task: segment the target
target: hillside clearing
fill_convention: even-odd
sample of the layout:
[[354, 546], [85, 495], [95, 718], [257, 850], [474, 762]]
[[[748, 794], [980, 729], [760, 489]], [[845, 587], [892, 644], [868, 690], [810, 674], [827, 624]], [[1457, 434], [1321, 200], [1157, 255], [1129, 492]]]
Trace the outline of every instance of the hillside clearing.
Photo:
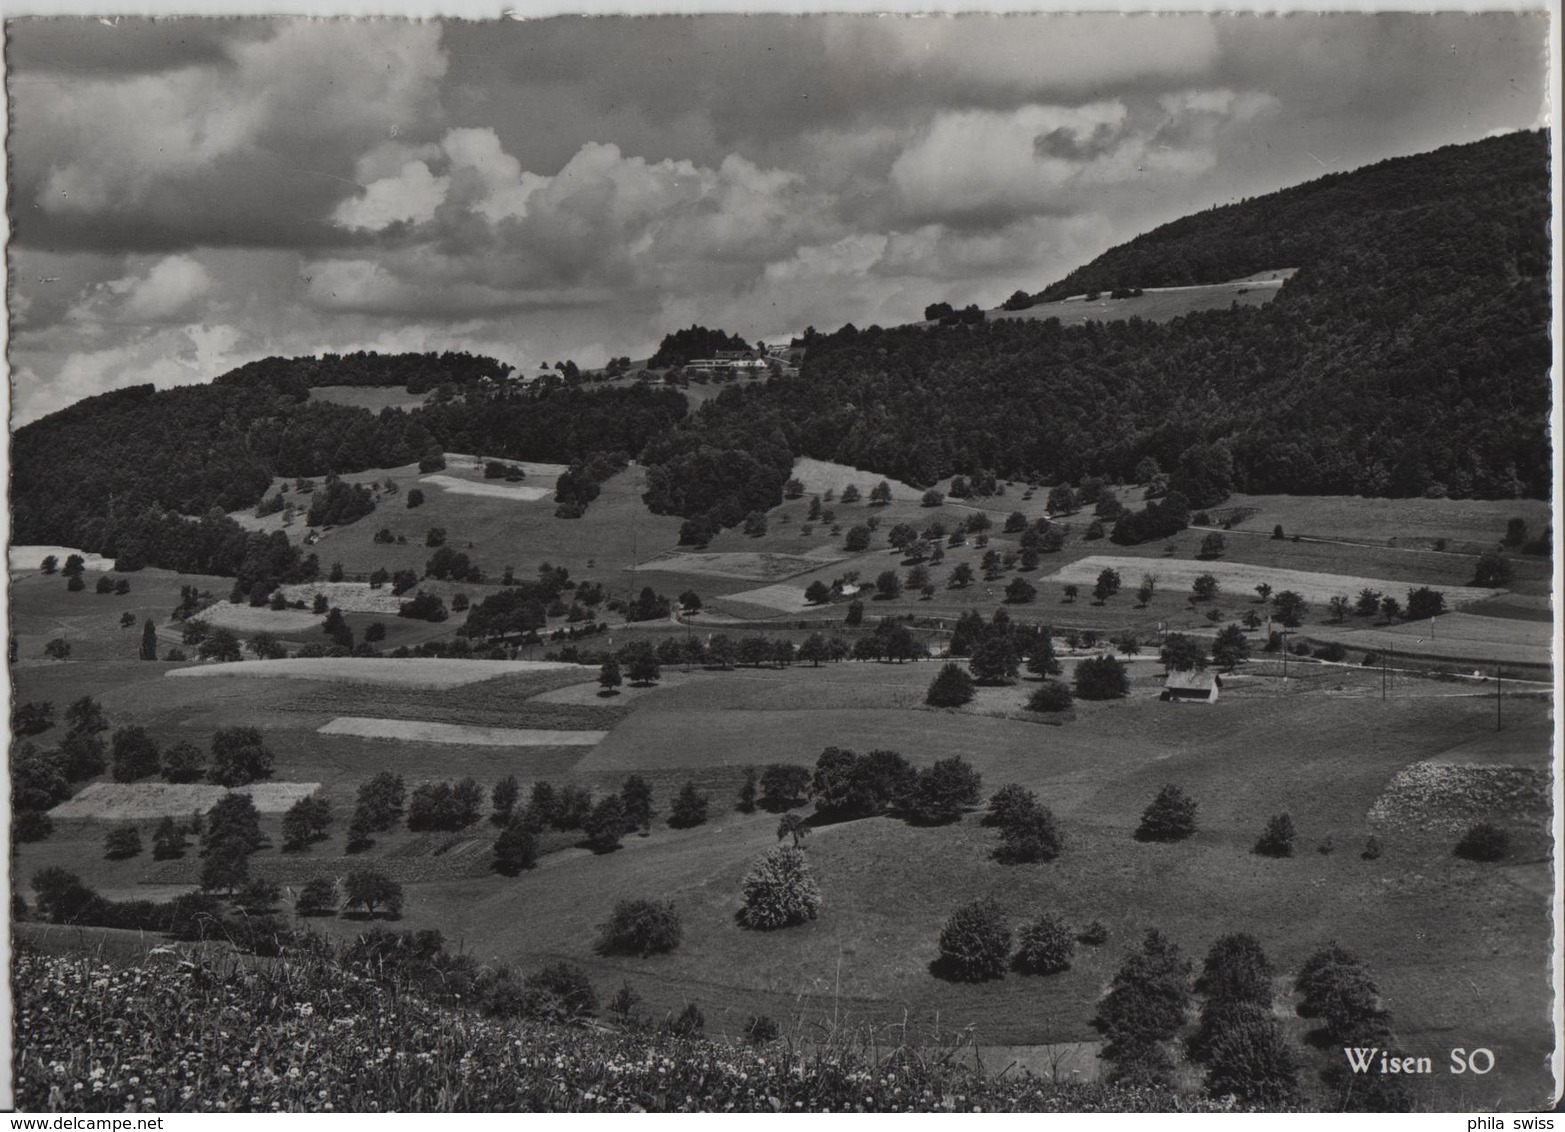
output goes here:
[[781, 612], [796, 613], [814, 607], [807, 601], [803, 588], [786, 585], [772, 585], [726, 595], [712, 599], [714, 605], [724, 608], [729, 601], [759, 606]]
[[8, 568], [11, 573], [30, 573], [39, 571], [44, 558], [52, 555], [57, 559], [59, 565], [63, 566], [67, 558], [73, 554], [82, 556], [87, 570], [110, 571], [114, 569], [114, 561], [99, 554], [86, 552], [70, 547], [47, 545], [13, 545], [8, 548]]
[[354, 717], [339, 717], [316, 729], [317, 733], [325, 735], [346, 735], [418, 742], [500, 747], [557, 746], [594, 746], [607, 736], [607, 731], [574, 730], [570, 731], [458, 725], [424, 721]]
[[422, 476], [419, 482], [439, 487], [450, 493], [504, 499], [523, 502], [536, 502], [551, 494], [552, 488], [514, 484], [507, 484], [502, 481], [474, 481], [441, 474]]
[[352, 582], [310, 582], [279, 587], [287, 601], [303, 601], [311, 605], [317, 595], [324, 595], [330, 606], [338, 608], [347, 613], [372, 613], [396, 615], [403, 598], [393, 594], [388, 587], [372, 588], [368, 583]]
[[883, 480], [889, 484], [894, 498], [907, 501], [916, 500], [922, 495], [922, 491], [904, 482], [843, 464], [806, 457], [795, 460], [792, 476], [802, 483], [807, 494], [819, 495], [830, 489], [839, 497], [843, 488], [851, 484], [857, 486], [866, 503], [870, 490]]
[[377, 414], [387, 408], [409, 410], [421, 407], [429, 395], [409, 393], [404, 386], [316, 386], [310, 388], [308, 400], [312, 403], [326, 403], [366, 409]]
[[1262, 273], [1224, 283], [1163, 288], [1146, 288], [1141, 296], [1116, 299], [1104, 294], [1089, 301], [1085, 295], [1072, 296], [1054, 302], [1040, 303], [1020, 311], [993, 310], [985, 312], [988, 320], [1058, 318], [1063, 326], [1080, 326], [1090, 321], [1107, 322], [1135, 317], [1151, 322], [1165, 322], [1180, 316], [1201, 311], [1227, 308], [1232, 305], [1257, 306], [1271, 301], [1296, 269], [1287, 268]]
[[232, 663], [175, 669], [164, 674], [170, 677], [255, 677], [288, 678], [319, 681], [337, 681], [417, 687], [448, 688], [490, 679], [494, 677], [538, 671], [582, 667], [564, 662], [443, 659], [435, 658], [294, 658], [264, 661], [242, 661]]
[[[1274, 591], [1294, 590], [1311, 603], [1324, 603], [1338, 594], [1353, 597], [1366, 587], [1402, 599], [1417, 584], [1375, 578], [1259, 566], [1235, 561], [1195, 561], [1107, 555], [1092, 555], [1067, 565], [1048, 577], [1049, 582], [1093, 585], [1103, 568], [1119, 570], [1125, 590], [1133, 589], [1143, 574], [1153, 574], [1164, 589], [1187, 589], [1201, 574], [1212, 574], [1226, 593], [1252, 595], [1256, 584], [1269, 583]], [[1448, 609], [1494, 595], [1494, 591], [1481, 588], [1441, 586]]]
[[203, 784], [174, 784], [159, 782], [124, 783], [94, 782], [73, 797], [49, 811], [52, 818], [127, 821], [181, 817], [208, 810], [228, 793], [248, 794], [260, 813], [282, 813], [300, 799], [314, 794], [322, 785], [317, 782], [270, 782], [254, 784], [230, 790], [220, 786]]

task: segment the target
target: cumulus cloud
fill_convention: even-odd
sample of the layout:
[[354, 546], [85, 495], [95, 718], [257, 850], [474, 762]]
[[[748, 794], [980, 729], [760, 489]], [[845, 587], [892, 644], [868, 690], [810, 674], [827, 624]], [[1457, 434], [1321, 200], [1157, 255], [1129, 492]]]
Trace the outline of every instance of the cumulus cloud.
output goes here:
[[1017, 288], [1036, 290], [1110, 246], [1185, 213], [1390, 156], [1533, 124], [1544, 99], [1543, 17], [1313, 16], [1293, 19], [1106, 14], [1033, 17], [727, 17], [437, 23], [286, 20], [12, 24], [12, 344], [18, 406], [33, 414], [118, 384], [201, 380], [257, 356], [361, 349], [472, 349], [530, 366], [542, 358], [643, 356], [670, 327], [700, 322], [751, 336], [910, 320], [931, 300], [993, 304]]
[[208, 237], [223, 242], [299, 239], [300, 217], [319, 223], [339, 196], [355, 155], [400, 130], [416, 129], [438, 106], [439, 82], [446, 69], [437, 25], [362, 21], [278, 23], [272, 36], [229, 45], [227, 65], [198, 61], [162, 73], [82, 77], [51, 84], [47, 97], [18, 98], [12, 135], [20, 198], [37, 207], [16, 211], [19, 235], [32, 242], [70, 245], [75, 240], [106, 246], [186, 245]]

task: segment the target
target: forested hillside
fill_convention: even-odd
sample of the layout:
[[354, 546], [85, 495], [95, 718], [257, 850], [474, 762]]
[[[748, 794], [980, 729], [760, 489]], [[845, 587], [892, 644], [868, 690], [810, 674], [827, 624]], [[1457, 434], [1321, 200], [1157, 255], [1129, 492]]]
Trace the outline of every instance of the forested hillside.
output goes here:
[[[727, 390], [689, 416], [679, 392], [647, 386], [595, 390], [559, 385], [470, 403], [458, 398], [410, 412], [306, 402], [310, 386], [336, 384], [463, 385], [505, 372], [502, 362], [463, 354], [265, 359], [202, 386], [155, 392], [147, 385], [92, 398], [18, 430], [13, 445], [14, 541], [74, 545], [108, 554], [132, 544], [154, 565], [198, 568], [168, 557], [184, 539], [163, 511], [193, 516], [255, 504], [271, 478], [398, 466], [440, 449], [561, 463], [621, 451], [647, 463], [650, 507], [688, 518], [695, 537], [777, 503], [795, 456], [835, 460], [921, 485], [960, 472], [1057, 483], [1094, 475], [1128, 480], [1147, 457], [1215, 499], [1229, 491], [1406, 496], [1545, 496], [1550, 488], [1546, 137], [1521, 133], [1389, 162], [1181, 220], [1110, 251], [1044, 292], [1225, 280], [1275, 266], [1299, 269], [1269, 305], [1192, 314], [1161, 325], [1132, 320], [1067, 328], [1049, 319], [810, 333], [800, 374]], [[227, 574], [247, 555], [242, 534], [216, 526], [200, 567]], [[666, 338], [660, 353], [720, 349], [725, 333], [694, 327]]]
[[[88, 399], [18, 430], [12, 448], [13, 542], [72, 545], [114, 556], [130, 548], [144, 564], [201, 572], [277, 578], [278, 571], [246, 574], [240, 565], [259, 536], [246, 537], [233, 522], [214, 515], [199, 525], [180, 519], [257, 504], [274, 476], [316, 476], [404, 465], [441, 450], [564, 463], [609, 452], [635, 453], [685, 415], [685, 402], [677, 392], [645, 387], [592, 391], [557, 387], [470, 403], [458, 400], [410, 412], [390, 408], [376, 415], [365, 409], [307, 401], [309, 385], [361, 382], [375, 371], [360, 356], [338, 371], [316, 359], [268, 359], [208, 384], [158, 391], [139, 385]], [[416, 371], [429, 374], [427, 355], [379, 358], [400, 381]]]
[[[1540, 133], [1507, 136], [1377, 166], [1181, 221], [1106, 254], [1057, 287], [1066, 292], [1092, 285], [1160, 285], [1242, 275], [1268, 267], [1295, 266], [1298, 272], [1265, 307], [1197, 313], [1158, 326], [1138, 320], [1064, 328], [1054, 319], [839, 331], [810, 339], [801, 374], [712, 402], [655, 447], [653, 505], [726, 523], [743, 507], [736, 485], [685, 482], [724, 465], [719, 452], [756, 453], [754, 438], [776, 426], [791, 453], [844, 462], [919, 484], [987, 469], [1007, 478], [1074, 482], [1087, 473], [1128, 479], [1145, 456], [1171, 471], [1193, 450], [1227, 477], [1219, 490], [1375, 495], [1544, 496], [1550, 488], [1546, 142]], [[768, 487], [781, 488], [787, 469], [769, 467]]]
[[[1506, 246], [1520, 275], [1543, 276], [1548, 270], [1548, 247], [1540, 229], [1506, 223], [1504, 215], [1547, 212], [1548, 144], [1546, 133], [1513, 133], [1470, 145], [1445, 147], [1429, 153], [1384, 161], [1352, 172], [1332, 174], [1292, 188], [1197, 213], [1159, 227], [1109, 251], [1047, 287], [1035, 297], [1045, 302], [1091, 291], [1220, 283], [1268, 270], [1319, 262], [1340, 247], [1369, 238], [1378, 240], [1380, 224], [1416, 209], [1452, 210], [1480, 221], [1474, 244], [1491, 240]], [[1465, 271], [1461, 253], [1449, 265]]]

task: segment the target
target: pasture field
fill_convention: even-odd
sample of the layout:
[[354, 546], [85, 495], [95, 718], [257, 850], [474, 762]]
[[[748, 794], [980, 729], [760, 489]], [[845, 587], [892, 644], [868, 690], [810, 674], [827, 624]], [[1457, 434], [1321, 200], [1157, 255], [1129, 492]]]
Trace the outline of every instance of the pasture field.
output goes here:
[[192, 619], [203, 621], [215, 628], [226, 628], [242, 636], [263, 632], [275, 635], [298, 634], [321, 625], [326, 615], [318, 615], [305, 610], [273, 610], [266, 606], [256, 607], [245, 602], [235, 603], [224, 600], [199, 609]]
[[85, 552], [77, 548], [49, 545], [11, 545], [7, 547], [8, 571], [12, 574], [28, 574], [38, 572], [45, 558], [51, 556], [56, 558], [61, 567], [72, 554], [83, 557], [85, 569], [97, 571], [112, 571], [115, 562], [96, 553]]
[[1498, 548], [1510, 517], [1524, 517], [1532, 534], [1539, 534], [1551, 521], [1548, 501], [1523, 499], [1505, 500], [1403, 498], [1395, 499], [1346, 496], [1234, 495], [1212, 511], [1214, 517], [1239, 508], [1255, 512], [1232, 527], [1233, 532], [1255, 532], [1269, 537], [1274, 525], [1281, 524], [1287, 536], [1336, 539], [1409, 549], [1430, 549], [1439, 538], [1448, 540], [1449, 550], [1472, 554]]
[[[985, 690], [966, 709], [930, 710], [922, 701], [938, 663], [848, 663], [714, 672], [667, 669], [659, 685], [599, 697], [594, 666], [461, 660], [321, 659], [180, 667], [135, 661], [141, 618], [151, 615], [172, 643], [168, 614], [191, 580], [220, 598], [233, 583], [144, 570], [123, 598], [66, 592], [62, 579], [21, 576], [13, 587], [16, 700], [99, 698], [113, 728], [140, 723], [163, 745], [184, 738], [205, 747], [218, 727], [258, 726], [275, 757], [277, 786], [318, 786], [337, 814], [329, 838], [301, 853], [282, 853], [279, 814], [262, 815], [271, 844], [252, 860], [252, 871], [291, 885], [365, 864], [384, 869], [408, 885], [402, 929], [437, 928], [480, 960], [527, 970], [562, 957], [585, 965], [604, 999], [628, 980], [655, 1017], [698, 1001], [711, 1034], [738, 1036], [751, 1014], [815, 1021], [823, 1017], [952, 1029], [973, 1026], [984, 1049], [1070, 1045], [1085, 1073], [1094, 1072], [1092, 1014], [1107, 981], [1147, 927], [1162, 928], [1196, 961], [1223, 931], [1253, 931], [1279, 968], [1279, 1018], [1301, 1042], [1307, 1025], [1287, 1012], [1288, 979], [1309, 953], [1333, 938], [1362, 955], [1383, 992], [1404, 1048], [1440, 1059], [1452, 1043], [1494, 1048], [1500, 1068], [1461, 1095], [1444, 1076], [1426, 1085], [1460, 1107], [1535, 1107], [1542, 1103], [1550, 933], [1547, 778], [1553, 727], [1547, 698], [1508, 695], [1497, 734], [1492, 685], [1394, 675], [1391, 699], [1380, 701], [1378, 670], [1294, 663], [1285, 684], [1273, 659], [1245, 666], [1212, 708], [1156, 703], [1163, 672], [1146, 650], [1131, 664], [1132, 696], [1043, 720], [1021, 709], [1035, 682]], [[622, 594], [649, 584], [670, 598], [689, 586], [723, 614], [623, 628], [585, 642], [592, 649], [670, 634], [745, 631], [717, 618], [738, 612], [797, 642], [813, 627], [853, 639], [843, 603], [794, 612], [755, 602], [757, 590], [798, 588], [858, 570], [862, 584], [906, 564], [883, 541], [895, 522], [962, 521], [971, 505], [923, 509], [913, 493], [884, 508], [838, 505], [841, 530], [881, 515], [870, 551], [848, 556], [823, 522], [804, 535], [806, 499], [775, 508], [765, 537], [723, 532], [702, 556], [676, 549], [679, 520], [646, 513], [643, 470], [634, 466], [610, 480], [582, 520], [555, 520], [552, 508], [427, 489], [423, 508], [404, 507], [416, 468], [344, 478], [400, 483], [365, 520], [324, 533], [314, 552], [356, 574], [425, 563], [424, 531], [438, 525], [494, 579], [508, 563], [524, 578], [546, 559]], [[1396, 594], [1429, 583], [1453, 598], [1474, 563], [1458, 546], [1494, 543], [1522, 502], [1255, 499], [1262, 509], [1228, 535], [1230, 561], [1195, 561], [1202, 531], [1115, 553], [1125, 589], [1102, 607], [1087, 596], [1110, 544], [1080, 539], [1090, 515], [1071, 516], [1067, 546], [1028, 574], [1038, 598], [1006, 607], [1013, 618], [1099, 632], [1214, 629], [1186, 593], [1198, 572], [1226, 579], [1216, 603], [1226, 624], [1258, 605], [1250, 586], [1316, 587], [1301, 638], [1340, 632], [1354, 648], [1375, 647], [1361, 621], [1329, 626], [1320, 601], [1367, 584]], [[898, 749], [920, 767], [959, 753], [982, 773], [985, 795], [1012, 781], [1035, 791], [1060, 819], [1067, 851], [1051, 864], [1005, 867], [992, 858], [998, 837], [971, 813], [952, 826], [920, 827], [890, 816], [829, 824], [812, 815], [805, 847], [826, 901], [816, 922], [773, 934], [736, 927], [741, 877], [776, 840], [777, 815], [733, 808], [745, 768], [779, 761], [812, 764], [826, 745]], [[573, 833], [550, 834], [538, 868], [511, 879], [490, 872], [488, 822], [453, 835], [391, 830], [362, 853], [346, 854], [345, 833], [357, 786], [381, 769], [415, 783], [472, 776], [487, 787], [506, 774], [609, 792], [637, 773], [654, 787], [654, 825], [611, 854], [592, 855]], [[1058, 976], [959, 986], [930, 975], [940, 925], [958, 902], [992, 893], [1016, 926], [1047, 909], [1078, 925], [1101, 918], [1111, 937]], [[70, 868], [100, 891], [125, 898], [194, 883], [200, 859], [104, 861], [102, 841], [115, 817], [62, 818], [49, 840], [17, 846], [14, 871], [22, 886], [45, 864]], [[1476, 591], [1436, 626], [1440, 641], [1547, 650], [1544, 565], [1518, 559], [1514, 592]], [[642, 960], [598, 956], [591, 943], [617, 898], [672, 899], [684, 919], [685, 941], [674, 954]], [[944, 588], [955, 563], [980, 564], [980, 547], [947, 548], [932, 599], [865, 600], [865, 623], [908, 614], [949, 627], [965, 610], [992, 615], [1015, 571], [960, 591]], [[1199, 834], [1178, 845], [1147, 845], [1131, 838], [1142, 808], [1169, 781], [1198, 799]], [[1454, 829], [1485, 816], [1504, 821], [1518, 846], [1506, 863], [1480, 866], [1451, 856]], [[1276, 861], [1249, 852], [1268, 815], [1285, 810], [1299, 829], [1299, 855]], [[689, 831], [666, 826], [671, 797], [688, 781], [710, 796], [709, 821]], [[348, 615], [356, 630], [380, 615], [397, 640], [449, 637], [461, 616], [437, 626], [366, 612]], [[989, 548], [1016, 549], [999, 528], [1004, 511], [1041, 512], [1045, 490], [1024, 503], [1015, 487], [981, 505], [996, 521]], [[701, 574], [710, 563], [760, 563], [797, 560], [806, 572], [788, 578]], [[1449, 550], [1350, 541], [1381, 522], [1401, 540], [1439, 530]], [[370, 720], [397, 739], [320, 730], [343, 718]], [[66, 632], [76, 650], [65, 664], [41, 659], [43, 641]], [[545, 746], [491, 745], [497, 730], [552, 735]], [[1144, 571], [1159, 575], [1158, 594], [1142, 609], [1130, 596]], [[1271, 540], [1273, 522], [1339, 541]], [[362, 922], [327, 918], [312, 925], [338, 937], [361, 931]], [[486, 586], [432, 584], [430, 590], [481, 597]], [[1426, 625], [1391, 628], [1399, 653]], [[372, 544], [381, 526], [408, 538], [404, 546]], [[1081, 598], [1063, 600], [1068, 571], [1080, 574]], [[1371, 833], [1385, 848], [1378, 861], [1359, 856]], [[117, 629], [121, 609], [136, 613], [138, 631]], [[60, 725], [34, 738], [44, 748], [60, 742]], [[881, 477], [848, 471], [864, 493]]]
[[301, 798], [310, 796], [320, 788], [321, 783], [272, 781], [237, 788], [232, 791], [224, 787], [195, 783], [183, 784], [149, 781], [132, 783], [94, 782], [73, 797], [50, 811], [51, 817], [64, 820], [91, 819], [106, 821], [142, 821], [166, 817], [186, 817], [195, 812], [205, 812], [229, 792], [249, 795], [260, 813], [282, 813]]
[[816, 571], [841, 561], [846, 552], [836, 552], [833, 547], [826, 546], [801, 554], [751, 553], [747, 552], [713, 553], [670, 552], [638, 564], [638, 570], [667, 571], [693, 575], [750, 580], [770, 580], [787, 578], [803, 572]]
[[1151, 322], [1165, 322], [1177, 317], [1195, 312], [1239, 306], [1259, 306], [1271, 301], [1294, 269], [1282, 269], [1225, 283], [1165, 288], [1146, 288], [1141, 296], [1114, 300], [1105, 293], [1099, 298], [1089, 301], [1084, 294], [1033, 306], [1020, 311], [992, 310], [984, 312], [988, 320], [1058, 318], [1063, 326], [1080, 326], [1089, 321], [1123, 321], [1135, 317]]
[[890, 485], [894, 499], [917, 501], [923, 492], [904, 482], [843, 464], [802, 456], [795, 461], [792, 476], [802, 482], [806, 495], [821, 495], [829, 489], [840, 499], [843, 489], [850, 484], [856, 485], [866, 503], [871, 489], [884, 479]]
[[423, 406], [428, 394], [411, 394], [404, 387], [392, 386], [316, 386], [309, 389], [308, 401], [341, 405], [353, 408], [363, 408], [377, 414], [387, 408], [409, 410]]
[[449, 493], [478, 496], [518, 502], [536, 502], [552, 496], [552, 487], [520, 484], [510, 484], [503, 481], [490, 481], [465, 479], [443, 474], [432, 474], [420, 476], [420, 483], [431, 485]]
[[294, 657], [280, 660], [234, 662], [172, 669], [166, 674], [171, 677], [261, 678], [363, 683], [425, 688], [447, 688], [489, 679], [496, 676], [554, 669], [580, 669], [576, 665], [546, 661], [517, 661], [379, 657], [307, 658]]
[[531, 747], [594, 746], [608, 734], [603, 731], [581, 730], [566, 731], [479, 726], [401, 719], [383, 719], [360, 717], [337, 717], [317, 729], [317, 733], [324, 735], [344, 735], [414, 742], [496, 747]]
[[316, 595], [324, 595], [330, 606], [341, 609], [345, 613], [368, 613], [395, 616], [404, 598], [393, 594], [388, 586], [373, 588], [368, 583], [316, 581], [279, 587], [288, 601], [303, 601], [312, 606]]
[[[1404, 595], [1408, 584], [1379, 578], [1285, 569], [1242, 562], [1163, 559], [1153, 568], [1145, 560], [1126, 556], [1093, 554], [1078, 560], [1050, 574], [1050, 580], [1059, 583], [1076, 583], [1090, 590], [1103, 568], [1118, 569], [1129, 588], [1133, 588], [1141, 572], [1154, 572], [1162, 585], [1186, 591], [1200, 574], [1212, 574], [1224, 590], [1249, 596], [1260, 583], [1270, 584], [1276, 590], [1295, 590], [1311, 603], [1324, 604], [1333, 596], [1345, 595], [1353, 599], [1364, 587], [1395, 595]], [[1449, 609], [1490, 596], [1493, 591], [1474, 587], [1447, 587], [1442, 590]]]
[[1437, 619], [1433, 637], [1427, 621], [1384, 627], [1356, 628], [1325, 625], [1307, 627], [1300, 633], [1311, 640], [1340, 643], [1351, 648], [1380, 652], [1391, 652], [1394, 656], [1445, 662], [1452, 665], [1470, 664], [1489, 666], [1497, 664], [1528, 666], [1539, 671], [1529, 674], [1535, 679], [1548, 670], [1553, 660], [1551, 645], [1520, 643], [1521, 634], [1511, 635], [1506, 631], [1517, 624], [1532, 628], [1530, 623], [1494, 619], [1472, 618], [1476, 631], [1458, 623], [1447, 628], [1447, 621], [1462, 614], [1448, 614]]

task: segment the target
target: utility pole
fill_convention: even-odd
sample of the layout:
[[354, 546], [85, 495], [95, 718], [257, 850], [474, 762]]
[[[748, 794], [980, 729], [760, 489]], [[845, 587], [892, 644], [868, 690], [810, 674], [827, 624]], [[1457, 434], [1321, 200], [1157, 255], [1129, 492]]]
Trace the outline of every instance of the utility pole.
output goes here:
[[1384, 703], [1387, 698], [1387, 677], [1386, 654], [1382, 652], [1381, 661], [1382, 689], [1382, 699]]

